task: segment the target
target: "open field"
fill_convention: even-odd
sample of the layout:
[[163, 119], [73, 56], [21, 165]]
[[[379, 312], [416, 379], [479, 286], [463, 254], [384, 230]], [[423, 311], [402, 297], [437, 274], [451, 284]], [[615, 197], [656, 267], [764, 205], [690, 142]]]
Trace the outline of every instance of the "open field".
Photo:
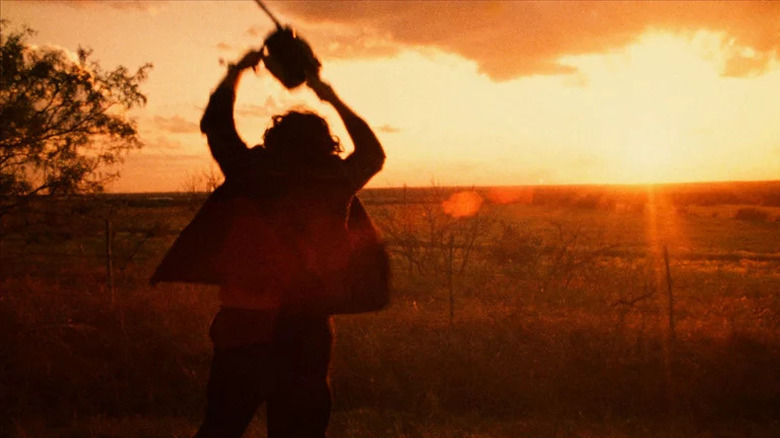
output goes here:
[[[389, 244], [394, 270], [394, 300], [382, 313], [335, 317], [336, 340], [332, 374], [334, 397], [333, 437], [501, 437], [540, 436], [703, 437], [780, 436], [780, 182], [653, 186], [377, 189], [360, 195]], [[199, 423], [211, 351], [206, 331], [217, 306], [214, 288], [189, 285], [146, 286], [147, 278], [171, 242], [194, 214], [203, 197], [197, 194], [112, 195], [65, 201], [42, 201], [31, 213], [3, 219], [0, 313], [1, 436], [146, 437], [190, 436]], [[264, 437], [261, 414], [247, 436]]]

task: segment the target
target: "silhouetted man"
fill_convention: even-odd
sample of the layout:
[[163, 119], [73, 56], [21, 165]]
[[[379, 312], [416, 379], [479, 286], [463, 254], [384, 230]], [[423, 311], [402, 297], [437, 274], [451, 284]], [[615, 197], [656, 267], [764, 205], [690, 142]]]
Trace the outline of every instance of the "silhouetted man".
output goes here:
[[374, 240], [373, 258], [380, 261], [380, 272], [364, 274], [386, 281], [386, 253], [376, 243], [374, 230], [355, 194], [384, 165], [384, 150], [368, 125], [342, 102], [331, 87], [310, 71], [306, 83], [322, 101], [330, 103], [340, 116], [354, 144], [354, 151], [344, 160], [337, 154], [343, 150], [323, 119], [313, 113], [292, 111], [272, 118], [272, 126], [265, 131], [263, 145], [249, 149], [236, 132], [233, 116], [236, 88], [243, 71], [260, 63], [263, 54], [251, 51], [229, 70], [211, 97], [200, 124], [213, 155], [225, 175], [225, 183], [217, 189], [171, 249], [151, 281], [189, 281], [219, 284], [221, 307], [209, 331], [215, 348], [208, 385], [206, 415], [196, 437], [241, 437], [261, 403], [267, 403], [268, 437], [325, 437], [331, 406], [328, 372], [332, 338], [329, 314], [339, 313], [355, 280], [355, 243], [361, 241], [361, 234]]

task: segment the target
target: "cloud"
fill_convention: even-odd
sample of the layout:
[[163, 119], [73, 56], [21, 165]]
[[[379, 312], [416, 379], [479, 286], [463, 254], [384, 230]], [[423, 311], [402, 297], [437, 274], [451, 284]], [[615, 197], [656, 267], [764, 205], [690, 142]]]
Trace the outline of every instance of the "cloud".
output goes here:
[[152, 119], [157, 128], [163, 131], [176, 134], [187, 133], [198, 133], [200, 132], [198, 124], [192, 121], [186, 119], [178, 115], [174, 115], [169, 117], [156, 116]]
[[735, 77], [749, 77], [759, 75], [765, 71], [771, 60], [770, 54], [766, 53], [756, 53], [751, 50], [732, 50], [724, 64], [722, 72], [724, 76]]
[[164, 154], [166, 155], [174, 153], [178, 156], [187, 154], [183, 152], [187, 149], [181, 141], [162, 135], [156, 135], [153, 133], [142, 133], [144, 147], [141, 151], [140, 155], [155, 155]]
[[283, 2], [272, 2], [269, 7], [281, 15], [309, 38], [320, 55], [349, 57], [388, 56], [405, 47], [434, 47], [476, 61], [482, 71], [494, 80], [506, 80], [522, 76], [575, 73], [576, 69], [559, 61], [563, 56], [610, 52], [631, 43], [647, 30], [657, 30], [685, 34], [706, 30], [722, 34], [730, 46], [724, 48], [729, 59], [723, 68], [723, 75], [744, 76], [759, 74], [766, 69], [770, 60], [780, 54], [780, 2], [757, 1], [753, 2], [700, 1], [692, 2], [608, 2], [598, 1], [554, 2], [487, 1], [427, 2], [362, 1], [358, 2]]
[[[27, 46], [31, 51], [36, 53], [41, 56], [47, 53], [55, 53], [61, 55], [64, 65], [68, 66], [71, 69], [75, 69], [88, 74], [91, 81], [95, 79], [95, 72], [93, 66], [88, 63], [82, 63], [80, 57], [82, 49], [75, 51], [69, 49], [58, 45], [52, 44], [37, 45], [35, 44], [27, 44]], [[88, 49], [83, 52], [88, 56], [90, 52]]]
[[47, 52], [52, 51], [61, 53], [65, 58], [68, 61], [75, 65], [80, 65], [79, 55], [78, 52], [69, 49], [55, 44], [46, 44], [42, 45], [30, 44], [26, 45], [33, 51]]
[[[168, 2], [164, 0], [153, 1], [135, 0], [107, 1], [102, 0], [64, 0], [60, 2], [74, 7], [109, 7], [122, 10], [134, 10], [154, 14], [158, 12], [161, 6]], [[38, 3], [53, 3], [49, 0], [42, 0]]]
[[396, 133], [400, 132], [400, 129], [394, 126], [388, 125], [389, 124], [386, 124], [375, 127], [376, 132], [389, 133]]
[[263, 105], [253, 104], [241, 104], [236, 106], [235, 114], [240, 117], [257, 117], [266, 118], [284, 111], [285, 107], [279, 103], [272, 96], [268, 96]]
[[[356, 27], [345, 23], [335, 25], [327, 21], [326, 23], [310, 23], [305, 26], [305, 32], [301, 32], [300, 36], [310, 43], [316, 50], [318, 56], [324, 58], [373, 58], [393, 56], [401, 51], [399, 45], [393, 41], [390, 35], [379, 31], [371, 27]], [[269, 34], [268, 26], [261, 25], [251, 27], [246, 33], [255, 38], [266, 38]]]

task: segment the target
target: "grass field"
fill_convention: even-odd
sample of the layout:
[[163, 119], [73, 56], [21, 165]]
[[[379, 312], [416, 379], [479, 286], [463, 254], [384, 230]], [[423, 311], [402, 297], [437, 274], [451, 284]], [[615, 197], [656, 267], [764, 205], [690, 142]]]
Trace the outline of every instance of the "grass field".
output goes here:
[[[780, 182], [654, 186], [374, 189], [361, 195], [392, 252], [394, 293], [391, 307], [378, 313], [335, 317], [336, 336], [332, 374], [334, 397], [332, 437], [519, 437], [523, 436], [634, 437], [780, 437]], [[3, 218], [0, 312], [1, 436], [146, 437], [190, 436], [199, 424], [211, 351], [206, 331], [218, 305], [214, 288], [189, 285], [146, 286], [147, 279], [171, 242], [194, 214], [203, 197], [190, 194], [105, 196], [63, 201], [42, 200], [31, 213]], [[246, 436], [264, 437], [262, 412]]]

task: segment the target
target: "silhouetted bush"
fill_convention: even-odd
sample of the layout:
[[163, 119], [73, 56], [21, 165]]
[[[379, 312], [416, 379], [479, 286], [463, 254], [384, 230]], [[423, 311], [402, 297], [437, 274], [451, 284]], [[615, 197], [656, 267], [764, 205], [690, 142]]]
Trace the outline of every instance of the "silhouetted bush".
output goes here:
[[734, 216], [735, 219], [740, 220], [755, 222], [765, 222], [770, 220], [770, 215], [768, 211], [756, 208], [750, 207], [745, 207], [737, 210]]

